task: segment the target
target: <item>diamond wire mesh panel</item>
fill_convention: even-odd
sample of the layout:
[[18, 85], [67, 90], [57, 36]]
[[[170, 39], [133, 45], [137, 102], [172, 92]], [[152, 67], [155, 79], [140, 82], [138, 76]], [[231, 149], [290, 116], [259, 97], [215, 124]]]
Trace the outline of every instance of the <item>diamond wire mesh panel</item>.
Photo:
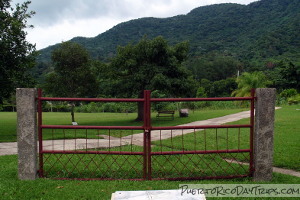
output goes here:
[[[225, 160], [224, 158], [229, 159], [227, 158], [235, 159], [236, 157], [231, 153], [222, 153], [218, 154], [191, 154], [169, 155], [164, 155], [152, 156], [152, 178], [172, 179], [189, 178], [196, 179], [194, 178], [204, 179], [208, 177], [214, 177], [216, 178], [220, 177], [241, 176], [247, 176], [249, 172], [249, 167], [242, 164], [238, 164]], [[249, 155], [245, 154], [245, 158]]]
[[97, 154], [44, 154], [44, 171], [45, 177], [54, 178], [68, 178], [91, 179], [141, 179], [143, 176], [143, 157], [139, 155], [119, 155]]
[[[173, 179], [190, 178], [194, 179], [217, 178], [247, 176], [249, 175], [249, 166], [242, 163], [250, 163], [249, 136], [249, 129], [245, 128], [227, 129], [218, 128], [216, 129], [210, 129], [198, 130], [194, 129], [180, 130], [161, 130], [156, 132], [157, 136], [157, 140], [153, 136], [152, 148], [151, 167], [152, 165], [152, 178], [165, 179]], [[164, 139], [168, 135], [169, 139]]]
[[143, 169], [144, 160], [143, 153], [143, 134], [134, 134], [133, 130], [100, 130], [49, 129], [44, 131], [44, 135], [52, 140], [43, 140], [43, 173], [44, 177], [53, 178], [67, 178], [90, 179], [142, 179], [144, 174]]
[[[54, 178], [104, 179], [142, 179], [144, 174], [143, 168], [145, 163], [143, 151], [143, 133], [134, 133], [133, 131], [111, 130], [79, 130], [51, 129], [44, 132], [51, 140], [45, 140], [43, 144], [44, 153], [43, 156], [43, 168], [45, 177]], [[249, 167], [240, 162], [249, 163], [250, 161], [249, 153], [247, 150], [249, 146], [249, 131], [247, 128], [225, 129], [217, 128], [219, 129], [210, 129], [198, 130], [194, 129], [180, 130], [168, 130], [152, 131], [151, 158], [151, 177], [162, 179], [191, 178], [201, 178], [214, 177], [247, 176], [249, 173]], [[56, 140], [56, 137], [65, 139]]]

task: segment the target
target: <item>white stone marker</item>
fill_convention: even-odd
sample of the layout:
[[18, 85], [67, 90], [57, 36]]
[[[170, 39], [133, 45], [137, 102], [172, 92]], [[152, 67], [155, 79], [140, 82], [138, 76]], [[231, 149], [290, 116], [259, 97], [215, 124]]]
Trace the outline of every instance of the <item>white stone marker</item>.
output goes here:
[[195, 195], [189, 194], [185, 194], [181, 195], [182, 190], [148, 190], [146, 191], [116, 191], [116, 192], [112, 194], [111, 200], [206, 200], [204, 194], [199, 194]]

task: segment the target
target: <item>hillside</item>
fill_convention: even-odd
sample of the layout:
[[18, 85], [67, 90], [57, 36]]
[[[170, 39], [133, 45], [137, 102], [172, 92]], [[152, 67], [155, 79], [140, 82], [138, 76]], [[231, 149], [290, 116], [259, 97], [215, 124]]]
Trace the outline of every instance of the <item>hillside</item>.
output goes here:
[[[190, 50], [191, 58], [197, 56], [213, 52], [230, 55], [242, 60], [248, 60], [262, 62], [269, 60], [287, 58], [296, 62], [300, 61], [300, 0], [262, 0], [248, 5], [230, 4], [222, 4], [199, 7], [184, 15], [175, 16], [170, 18], [145, 18], [137, 19], [122, 23], [103, 33], [93, 38], [76, 37], [70, 40], [82, 44], [91, 54], [95, 58], [105, 60], [115, 54], [118, 45], [125, 45], [131, 42], [136, 42], [146, 35], [149, 39], [161, 35], [165, 38], [172, 44], [187, 40], [190, 42]], [[57, 45], [40, 50], [38, 61], [48, 63], [50, 59], [51, 52]]]

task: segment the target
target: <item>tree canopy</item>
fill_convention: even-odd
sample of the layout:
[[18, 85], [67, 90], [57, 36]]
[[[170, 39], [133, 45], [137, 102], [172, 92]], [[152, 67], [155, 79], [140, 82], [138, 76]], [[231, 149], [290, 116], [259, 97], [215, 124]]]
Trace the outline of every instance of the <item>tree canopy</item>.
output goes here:
[[286, 62], [282, 61], [278, 63], [276, 67], [275, 74], [277, 73], [277, 78], [272, 79], [274, 80], [275, 87], [281, 89], [294, 88], [300, 92], [300, 65], [297, 65], [291, 62]]
[[[142, 90], [159, 90], [171, 96], [190, 96], [195, 94], [195, 87], [194, 82], [186, 69], [181, 64], [187, 59], [188, 51], [188, 43], [186, 42], [179, 43], [173, 46], [168, 45], [167, 41], [161, 36], [151, 40], [144, 37], [141, 41], [136, 44], [130, 44], [126, 46], [118, 48], [117, 55], [112, 59], [111, 68], [114, 77], [118, 80], [116, 83], [118, 89], [117, 93], [129, 96], [137, 96], [142, 97]], [[140, 111], [138, 118], [142, 118], [142, 114]], [[141, 111], [142, 108], [138, 109]]]
[[0, 105], [4, 99], [9, 97], [16, 87], [28, 87], [33, 85], [33, 80], [30, 75], [29, 69], [34, 66], [35, 62], [35, 46], [27, 41], [26, 38], [27, 33], [25, 29], [33, 26], [27, 25], [27, 20], [34, 15], [33, 11], [29, 12], [28, 7], [31, 1], [27, 1], [22, 4], [17, 4], [15, 8], [12, 8], [11, 5], [10, 0], [1, 0], [0, 3]]
[[181, 64], [186, 60], [188, 53], [188, 43], [186, 42], [179, 43], [174, 46], [169, 46], [166, 40], [162, 37], [158, 37], [152, 40], [145, 38], [135, 45], [131, 44], [123, 47], [119, 47], [117, 55], [112, 59], [111, 68], [113, 75], [118, 79], [119, 93], [125, 93], [130, 96], [137, 95], [144, 90], [159, 90], [172, 96], [190, 96], [194, 94], [194, 90], [192, 78], [186, 69]]
[[80, 97], [97, 96], [97, 89], [94, 88], [97, 87], [96, 79], [91, 70], [91, 63], [89, 55], [85, 48], [80, 45], [76, 43], [68, 42], [63, 42], [60, 47], [52, 52], [52, 60], [54, 68], [54, 72], [50, 73], [46, 79], [45, 89], [50, 94], [62, 97]]
[[[53, 95], [61, 97], [92, 97], [97, 95], [98, 90], [98, 86], [95, 75], [92, 73], [91, 66], [91, 61], [87, 50], [80, 45], [76, 43], [70, 42], [65, 42], [60, 45], [60, 47], [52, 52], [52, 60], [54, 68], [54, 72], [50, 73], [46, 78], [44, 87], [47, 93]], [[73, 109], [74, 105], [72, 103], [72, 121], [75, 121], [74, 116]]]
[[238, 88], [232, 93], [233, 96], [242, 97], [246, 97], [251, 95], [251, 89], [254, 88], [264, 88], [270, 83], [266, 78], [266, 77], [263, 72], [259, 72], [260, 71], [251, 73], [246, 72], [244, 73], [239, 77], [237, 79]]

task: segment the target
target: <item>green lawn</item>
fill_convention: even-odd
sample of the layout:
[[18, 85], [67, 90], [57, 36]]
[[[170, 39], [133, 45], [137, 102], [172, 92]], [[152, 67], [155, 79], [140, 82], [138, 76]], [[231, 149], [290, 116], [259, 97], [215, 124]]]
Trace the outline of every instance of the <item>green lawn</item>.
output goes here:
[[[47, 179], [40, 179], [33, 181], [20, 181], [17, 177], [17, 155], [11, 156], [0, 156], [0, 199], [43, 199], [95, 199], [106, 200], [110, 199], [112, 193], [116, 191], [133, 190], [153, 190], [174, 189], [178, 189], [180, 184], [249, 184], [253, 183], [250, 178], [229, 180], [210, 180], [188, 181], [129, 181], [125, 180], [107, 181], [87, 181], [65, 180], [63, 181]], [[274, 179], [270, 182], [261, 182], [259, 183], [274, 184], [300, 184], [300, 178], [274, 173]], [[230, 198], [220, 198], [221, 200], [225, 199], [225, 200]], [[275, 198], [278, 199], [287, 199], [285, 198]], [[267, 198], [258, 198], [262, 200]], [[207, 198], [210, 199], [218, 199], [216, 198]], [[248, 198], [252, 200], [256, 198]]]
[[[110, 199], [112, 193], [116, 191], [129, 190], [149, 190], [178, 189], [179, 184], [249, 184], [253, 183], [250, 178], [226, 180], [209, 180], [187, 181], [130, 181], [126, 180], [106, 181], [85, 181], [67, 180], [63, 181], [48, 179], [40, 179], [33, 181], [20, 181], [17, 177], [17, 155], [10, 156], [0, 156], [0, 199]], [[299, 170], [300, 150], [299, 146], [300, 138], [300, 126], [299, 121], [300, 111], [296, 110], [299, 106], [284, 106], [282, 109], [276, 110], [275, 124], [274, 151], [274, 165], [280, 167]], [[128, 122], [132, 125], [138, 125], [134, 120], [135, 114], [117, 114], [107, 113], [106, 117], [95, 113], [91, 114], [77, 114], [77, 120], [80, 125], [103, 125], [104, 120], [113, 125], [115, 120], [124, 125]], [[227, 110], [219, 112], [213, 111], [204, 111], [192, 113], [189, 118], [180, 118], [176, 117], [174, 121], [157, 121], [153, 114], [153, 124], [157, 126], [168, 125], [173, 125], [220, 116], [238, 111], [236, 110]], [[14, 139], [8, 131], [15, 130], [15, 113], [0, 113], [0, 121], [5, 127], [1, 124], [0, 128], [1, 138], [6, 134], [10, 140]], [[162, 144], [154, 142], [153, 150], [157, 151], [175, 148], [182, 149], [181, 140], [179, 136], [173, 140], [164, 140]], [[268, 182], [260, 182], [267, 184], [300, 184], [300, 178], [274, 173], [274, 177], [272, 181]], [[69, 113], [60, 113], [60, 119], [56, 113], [45, 113], [45, 123], [54, 124], [69, 124]], [[218, 146], [218, 148], [227, 148], [227, 144], [225, 139], [227, 132], [218, 131], [217, 137], [224, 138], [217, 144], [208, 144], [207, 148], [212, 149]], [[185, 136], [184, 140], [194, 141], [195, 134], [192, 133]], [[195, 149], [195, 142], [190, 142], [189, 146], [184, 146], [185, 149]], [[247, 137], [248, 130], [240, 130], [241, 138]], [[233, 123], [235, 124], [242, 123], [240, 124], [248, 123], [250, 119], [245, 119]], [[116, 166], [108, 165], [107, 168], [118, 173]], [[215, 138], [215, 130], [207, 130], [206, 134], [210, 134]], [[246, 148], [247, 141], [240, 144], [241, 148]], [[166, 164], [165, 166], [157, 166], [157, 169], [164, 167], [166, 168], [171, 167]], [[118, 163], [122, 166], [122, 158]], [[105, 170], [101, 173], [108, 173], [109, 171]], [[205, 133], [202, 130], [198, 135]], [[245, 199], [258, 199], [256, 198], [242, 198]], [[124, 178], [124, 173], [119, 175]], [[136, 149], [133, 151], [140, 151], [140, 149]], [[231, 198], [220, 198], [222, 200]], [[136, 161], [136, 168], [139, 161]], [[262, 200], [268, 198], [258, 198]], [[134, 176], [138, 177], [137, 172]], [[287, 199], [285, 198], [275, 198], [278, 199]], [[216, 198], [207, 198], [210, 199], [218, 199]], [[236, 138], [230, 141], [235, 141]], [[126, 174], [130, 176], [133, 174]]]
[[294, 169], [300, 172], [300, 115], [300, 110], [297, 110], [300, 106], [286, 106], [276, 111], [275, 120], [275, 125], [274, 148], [274, 166], [281, 167], [290, 169]]

